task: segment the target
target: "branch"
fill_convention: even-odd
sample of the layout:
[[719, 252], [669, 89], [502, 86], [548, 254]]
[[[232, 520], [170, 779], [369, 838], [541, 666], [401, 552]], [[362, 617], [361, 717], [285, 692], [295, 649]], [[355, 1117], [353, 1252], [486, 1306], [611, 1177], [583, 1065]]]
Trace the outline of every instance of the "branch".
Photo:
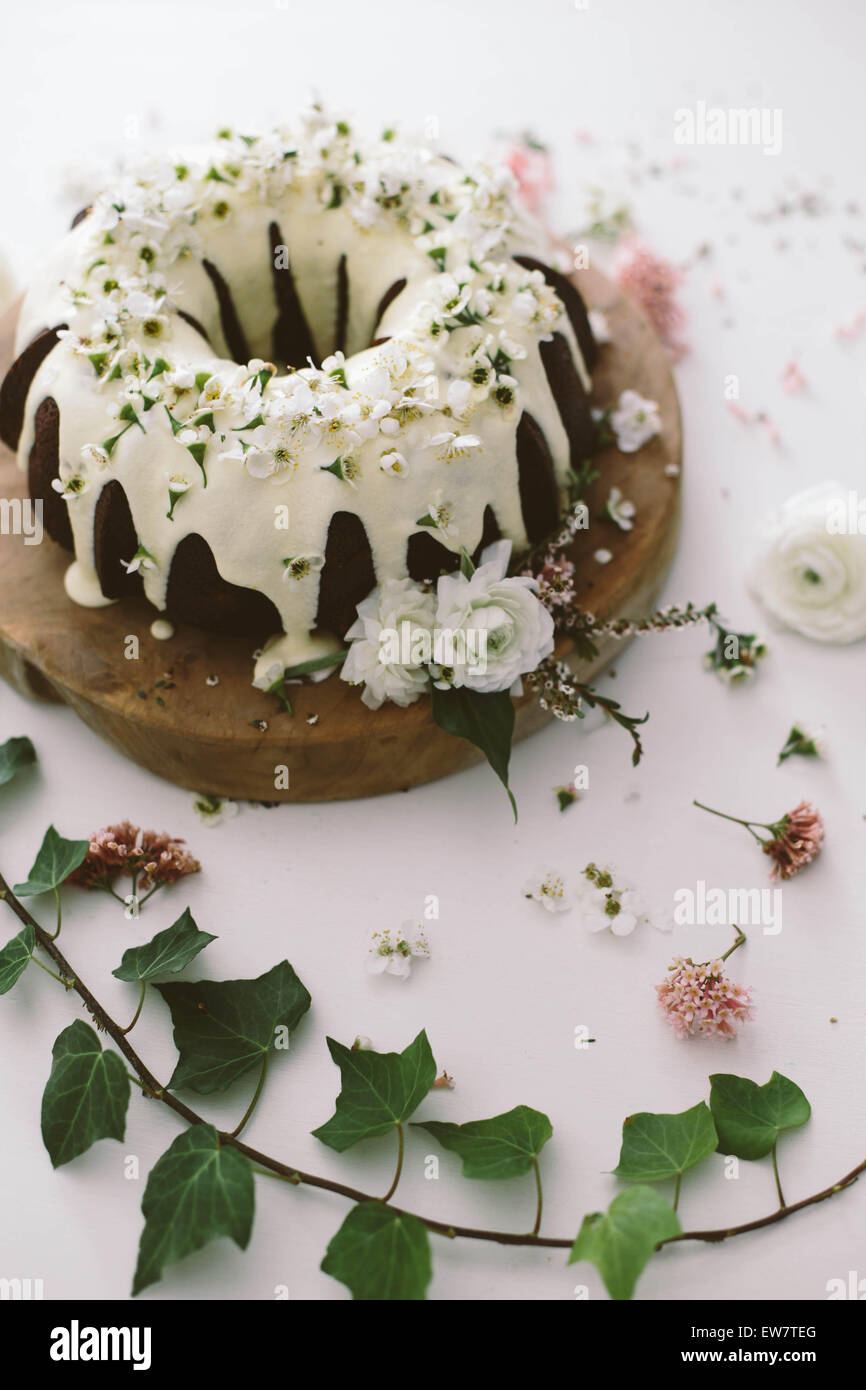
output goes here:
[[[135, 1051], [122, 1027], [110, 1016], [73, 969], [55, 942], [12, 891], [0, 873], [0, 895], [23, 925], [32, 927], [38, 944], [54, 961], [66, 987], [79, 995], [98, 1028], [110, 1037], [136, 1073], [145, 1096], [160, 1101], [192, 1126], [210, 1122], [170, 1093], [154, 1076]], [[309, 1174], [262, 1153], [241, 1141], [235, 1134], [219, 1131], [220, 1142], [235, 1149], [261, 1168], [293, 1185], [304, 1185], [332, 1192], [356, 1203], [383, 1201], [379, 1197], [327, 1178]], [[690, 1240], [715, 1243], [780, 1222], [796, 1212], [825, 1200], [852, 1185], [866, 1170], [865, 1159], [841, 1180], [820, 1192], [774, 1212], [770, 1216], [726, 1229], [685, 1232], [661, 1242], [659, 1246]], [[412, 1216], [432, 1232], [451, 1238], [466, 1238], [513, 1246], [571, 1249], [574, 1238], [554, 1238], [525, 1233], [484, 1230], [435, 1220], [389, 1205], [389, 1209], [400, 1215]]]

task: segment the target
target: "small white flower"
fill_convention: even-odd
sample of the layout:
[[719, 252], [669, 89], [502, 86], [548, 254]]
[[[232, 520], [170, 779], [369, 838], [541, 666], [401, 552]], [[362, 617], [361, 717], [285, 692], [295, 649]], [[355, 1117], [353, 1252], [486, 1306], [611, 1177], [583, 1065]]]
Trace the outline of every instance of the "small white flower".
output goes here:
[[603, 548], [599, 548], [593, 553], [593, 557], [596, 562], [602, 565], [608, 564], [613, 558], [613, 554], [609, 549]]
[[109, 453], [100, 445], [94, 444], [85, 444], [80, 451], [80, 461], [86, 472], [89, 467], [94, 467], [101, 472], [110, 465]]
[[194, 810], [204, 826], [211, 828], [219, 824], [225, 819], [234, 818], [238, 812], [238, 807], [236, 802], [209, 795], [200, 795], [194, 802]]
[[605, 509], [605, 515], [623, 531], [629, 531], [633, 528], [636, 509], [634, 502], [624, 497], [620, 488], [613, 486], [610, 490]]
[[83, 473], [76, 472], [68, 462], [61, 459], [59, 466], [59, 476], [53, 479], [51, 483], [52, 489], [58, 493], [68, 502], [85, 493], [91, 485]]
[[619, 449], [626, 453], [635, 452], [652, 437], [662, 430], [661, 420], [657, 403], [641, 396], [635, 390], [626, 390], [621, 393], [617, 407], [610, 416], [610, 424], [616, 435]]
[[430, 956], [430, 948], [421, 926], [413, 921], [406, 921], [393, 933], [389, 930], [373, 933], [373, 943], [367, 965], [368, 972], [375, 974], [388, 973], [405, 979], [409, 977], [413, 958], [425, 958]]
[[393, 450], [381, 455], [379, 466], [382, 471], [397, 477], [405, 477], [409, 470], [409, 464], [404, 455], [398, 451]]
[[315, 573], [321, 570], [324, 564], [324, 557], [319, 554], [308, 554], [283, 559], [283, 581], [305, 579], [310, 573]]
[[610, 343], [612, 338], [607, 317], [601, 310], [593, 309], [588, 312], [589, 321], [596, 344], [603, 345]]
[[125, 906], [124, 917], [127, 920], [133, 920], [138, 918], [140, 914], [140, 901], [136, 894], [130, 893], [124, 897], [124, 902]]
[[573, 904], [567, 895], [566, 882], [556, 870], [548, 869], [537, 873], [523, 885], [523, 895], [542, 905], [548, 912], [557, 914], [572, 911]]
[[446, 402], [453, 415], [459, 417], [463, 415], [469, 403], [472, 393], [472, 388], [469, 380], [457, 379], [450, 382], [446, 395]]
[[443, 536], [456, 538], [459, 533], [455, 523], [453, 505], [450, 501], [444, 500], [442, 490], [438, 489], [434, 494], [429, 503], [424, 517], [418, 519], [418, 522], [440, 532]]
[[440, 432], [433, 436], [425, 447], [436, 449], [441, 460], [448, 462], [457, 457], [468, 457], [476, 450], [482, 448], [482, 442], [479, 436], [472, 434], [459, 435], [452, 432]]

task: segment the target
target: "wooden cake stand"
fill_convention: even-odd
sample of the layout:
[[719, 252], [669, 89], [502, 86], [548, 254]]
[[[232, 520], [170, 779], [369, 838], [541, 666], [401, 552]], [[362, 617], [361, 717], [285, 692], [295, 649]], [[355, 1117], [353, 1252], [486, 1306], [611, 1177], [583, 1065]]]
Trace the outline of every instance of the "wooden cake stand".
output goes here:
[[[158, 775], [193, 791], [249, 800], [311, 802], [362, 797], [406, 789], [466, 768], [482, 757], [469, 743], [442, 732], [433, 722], [426, 698], [405, 710], [388, 703], [375, 713], [361, 703], [360, 692], [333, 675], [320, 683], [291, 686], [294, 716], [279, 712], [275, 698], [253, 689], [250, 643], [179, 625], [170, 641], [154, 640], [149, 631], [156, 612], [143, 600], [126, 600], [97, 610], [79, 607], [66, 597], [62, 582], [70, 555], [46, 537], [41, 545], [25, 545], [20, 535], [0, 535], [0, 674], [18, 691], [37, 699], [66, 702], [89, 726], [121, 752]], [[592, 520], [589, 531], [579, 532], [574, 550], [576, 587], [585, 607], [600, 618], [645, 616], [655, 605], [675, 549], [678, 526], [680, 479], [668, 466], [681, 464], [681, 424], [677, 397], [666, 353], [639, 309], [599, 272], [588, 270], [574, 277], [589, 305], [607, 314], [613, 341], [602, 347], [593, 378], [593, 405], [613, 404], [623, 389], [632, 388], [659, 403], [664, 430], [633, 456], [613, 450], [599, 457], [600, 477], [586, 494]], [[631, 533], [597, 519], [613, 484], [637, 505], [637, 521]], [[531, 693], [516, 701], [515, 739], [527, 737], [551, 719]], [[25, 497], [26, 481], [9, 450], [0, 444], [0, 498]], [[579, 680], [590, 680], [624, 645], [608, 640], [593, 663], [574, 663]], [[15, 310], [0, 321], [0, 378], [12, 361]], [[139, 638], [139, 659], [124, 659], [125, 641], [132, 634]], [[289, 789], [275, 788], [276, 768], [289, 767]], [[612, 561], [602, 566], [592, 557], [599, 547], [612, 551]]]

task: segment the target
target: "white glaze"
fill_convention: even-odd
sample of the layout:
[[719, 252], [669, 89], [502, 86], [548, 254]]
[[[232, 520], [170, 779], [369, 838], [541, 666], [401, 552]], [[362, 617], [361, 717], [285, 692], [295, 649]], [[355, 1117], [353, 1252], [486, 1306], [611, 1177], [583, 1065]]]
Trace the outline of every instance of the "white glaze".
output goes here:
[[[297, 140], [280, 131], [251, 149], [234, 140], [184, 158], [192, 172], [179, 189], [195, 210], [163, 211], [179, 193], [174, 174], [151, 168], [102, 199], [52, 256], [21, 311], [19, 347], [44, 327], [66, 320], [71, 330], [40, 367], [30, 391], [18, 459], [24, 467], [33, 439], [33, 413], [47, 393], [59, 404], [61, 479], [73, 474], [85, 486], [68, 500], [76, 558], [66, 578], [67, 593], [79, 603], [104, 602], [93, 565], [93, 519], [100, 491], [111, 478], [122, 484], [147, 562], [140, 567], [147, 599], [163, 610], [173, 551], [184, 536], [197, 533], [207, 541], [223, 579], [265, 593], [280, 613], [284, 633], [273, 636], [255, 666], [259, 679], [276, 663], [294, 664], [336, 647], [341, 634], [312, 634], [318, 599], [317, 571], [286, 579], [286, 558], [324, 555], [330, 518], [340, 509], [357, 514], [369, 538], [377, 580], [406, 575], [406, 544], [437, 493], [451, 506], [455, 530], [432, 533], [451, 550], [474, 549], [481, 537], [485, 505], [491, 505], [502, 533], [519, 547], [527, 542], [519, 502], [515, 431], [524, 408], [534, 415], [546, 436], [561, 486], [569, 466], [568, 442], [540, 360], [539, 343], [554, 329], [566, 336], [585, 385], [590, 381], [566, 315], [553, 291], [510, 259], [520, 253], [537, 255], [544, 238], [519, 209], [508, 183], [487, 170], [467, 184], [464, 171], [421, 150], [379, 142], [353, 161], [356, 142], [313, 115]], [[344, 388], [318, 368], [272, 377], [256, 399], [270, 421], [292, 390], [309, 386], [314, 402], [293, 467], [277, 478], [254, 476], [238, 440], [253, 441], [242, 409], [215, 415], [216, 433], [205, 432], [207, 480], [171, 427], [165, 404], [179, 422], [202, 410], [196, 390], [180, 392], [130, 364], [137, 355], [225, 378], [232, 373], [214, 289], [200, 262], [203, 255], [216, 264], [230, 287], [253, 354], [267, 360], [276, 314], [267, 228], [278, 222], [300, 299], [320, 352], [332, 352], [339, 257], [347, 256], [349, 307]], [[448, 385], [466, 375], [469, 348], [486, 338], [492, 355], [502, 339], [519, 351], [505, 370], [516, 383], [513, 402], [503, 407], [481, 386], [457, 420], [448, 406]], [[385, 366], [394, 433], [362, 437], [350, 421], [326, 432], [316, 411], [336, 394], [341, 411], [358, 403], [363, 414], [383, 392], [367, 392], [372, 373]], [[431, 333], [431, 324], [447, 317], [431, 307], [460, 266], [474, 305], [490, 283], [503, 283], [482, 322]], [[150, 293], [164, 320], [158, 340], [149, 339], [129, 307], [140, 290]], [[130, 398], [142, 427], [130, 425], [106, 461], [88, 452], [123, 427], [109, 415]], [[380, 348], [368, 348], [382, 294], [401, 277], [407, 281], [375, 332], [392, 340]], [[451, 460], [429, 441], [446, 430], [481, 442]], [[351, 457], [360, 473], [352, 485], [324, 470], [337, 457]], [[369, 200], [380, 187], [408, 187], [396, 209]], [[379, 460], [396, 448], [409, 464], [405, 477], [381, 470]], [[169, 520], [168, 476], [178, 473], [189, 481]], [[426, 412], [407, 419], [396, 404], [403, 389]], [[340, 207], [323, 206], [336, 178], [347, 179]], [[220, 358], [176, 310], [184, 309], [201, 322]], [[85, 353], [104, 347], [109, 357], [100, 377]], [[143, 412], [139, 390], [163, 392], [164, 401]], [[447, 277], [427, 252], [444, 244]], [[193, 254], [175, 255], [180, 237], [191, 237]], [[230, 184], [204, 176], [210, 168], [229, 171]], [[142, 267], [141, 247], [155, 247], [155, 260]], [[120, 281], [122, 289], [102, 294], [105, 277]], [[113, 199], [127, 204], [119, 223], [111, 209]], [[121, 338], [102, 341], [106, 321]], [[107, 380], [114, 352], [121, 375]], [[409, 172], [393, 174], [393, 160], [403, 160]], [[298, 155], [284, 162], [280, 149], [298, 148]], [[536, 317], [524, 323], [527, 301]], [[440, 210], [459, 209], [451, 221]]]

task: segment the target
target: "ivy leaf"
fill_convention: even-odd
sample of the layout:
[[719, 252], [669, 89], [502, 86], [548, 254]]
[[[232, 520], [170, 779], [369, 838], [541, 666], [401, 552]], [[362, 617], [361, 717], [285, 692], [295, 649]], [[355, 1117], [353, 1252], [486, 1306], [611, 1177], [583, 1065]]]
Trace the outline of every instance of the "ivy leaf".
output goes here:
[[203, 1247], [210, 1239], [229, 1235], [243, 1251], [249, 1242], [254, 1214], [254, 1185], [252, 1169], [248, 1158], [229, 1145], [221, 1145], [214, 1126], [203, 1124], [193, 1126], [177, 1137], [150, 1172], [142, 1201], [145, 1224], [142, 1232], [132, 1290], [133, 1296], [160, 1279], [166, 1266]]
[[719, 1136], [719, 1152], [751, 1160], [760, 1158], [771, 1152], [781, 1131], [802, 1126], [810, 1118], [811, 1108], [806, 1096], [797, 1085], [774, 1070], [769, 1081], [761, 1087], [749, 1079], [729, 1074], [715, 1074], [710, 1077], [711, 1087], [710, 1106]]
[[85, 840], [65, 840], [51, 824], [47, 830], [27, 881], [14, 887], [13, 891], [18, 897], [31, 896], [58, 888], [73, 871], [80, 866], [89, 851], [89, 842]]
[[53, 1046], [51, 1071], [42, 1098], [41, 1121], [42, 1137], [54, 1168], [59, 1167], [87, 1150], [97, 1140], [103, 1138], [123, 1139], [130, 1089], [129, 1079], [120, 1057], [112, 1051], [103, 1051], [96, 1031], [78, 1019], [60, 1033]]
[[605, 1213], [597, 1212], [586, 1216], [571, 1251], [568, 1264], [587, 1259], [596, 1266], [612, 1299], [627, 1300], [631, 1298], [638, 1278], [651, 1257], [658, 1243], [680, 1233], [680, 1223], [672, 1207], [650, 1186], [634, 1186], [628, 1188], [613, 1200]]
[[265, 974], [253, 980], [182, 982], [155, 985], [171, 1010], [175, 1041], [180, 1057], [168, 1086], [172, 1089], [186, 1087], [204, 1095], [224, 1090], [260, 1061], [274, 1045], [275, 1030], [281, 1026], [292, 1032], [311, 1005], [310, 995], [286, 960]]
[[518, 1106], [510, 1111], [486, 1120], [458, 1124], [432, 1121], [419, 1123], [413, 1126], [428, 1131], [445, 1149], [455, 1152], [462, 1158], [464, 1177], [490, 1180], [509, 1179], [529, 1172], [538, 1153], [552, 1135], [552, 1126], [548, 1116], [527, 1106]]
[[628, 1182], [656, 1182], [680, 1175], [716, 1150], [718, 1139], [712, 1115], [706, 1103], [702, 1101], [690, 1109], [676, 1114], [657, 1114], [642, 1112], [627, 1118], [623, 1125], [620, 1159], [614, 1175]]
[[23, 973], [31, 958], [35, 945], [35, 931], [28, 923], [19, 934], [7, 942], [0, 952], [0, 995], [9, 992]]
[[431, 704], [434, 721], [444, 731], [468, 741], [480, 749], [505, 788], [512, 806], [515, 822], [517, 818], [516, 802], [508, 784], [508, 771], [515, 718], [514, 706], [508, 691], [481, 693], [464, 687], [441, 690], [434, 685], [431, 689]]
[[24, 767], [30, 764], [35, 763], [37, 759], [35, 749], [30, 739], [25, 736], [10, 737], [4, 744], [0, 745], [0, 785], [7, 783]]
[[436, 1078], [436, 1066], [426, 1033], [423, 1029], [403, 1052], [380, 1054], [372, 1051], [350, 1049], [330, 1038], [326, 1041], [332, 1058], [340, 1069], [342, 1086], [335, 1104], [335, 1113], [325, 1124], [312, 1132], [323, 1143], [341, 1153], [361, 1140], [383, 1136], [412, 1114], [430, 1090]]
[[355, 1205], [328, 1246], [320, 1269], [349, 1287], [354, 1300], [371, 1301], [423, 1301], [433, 1273], [427, 1228], [416, 1217], [396, 1211], [380, 1202], [372, 1201]]
[[155, 935], [150, 942], [142, 946], [130, 948], [124, 952], [120, 965], [112, 972], [113, 976], [123, 981], [138, 982], [148, 981], [161, 974], [178, 973], [202, 950], [217, 937], [199, 930], [187, 908], [170, 927]]

